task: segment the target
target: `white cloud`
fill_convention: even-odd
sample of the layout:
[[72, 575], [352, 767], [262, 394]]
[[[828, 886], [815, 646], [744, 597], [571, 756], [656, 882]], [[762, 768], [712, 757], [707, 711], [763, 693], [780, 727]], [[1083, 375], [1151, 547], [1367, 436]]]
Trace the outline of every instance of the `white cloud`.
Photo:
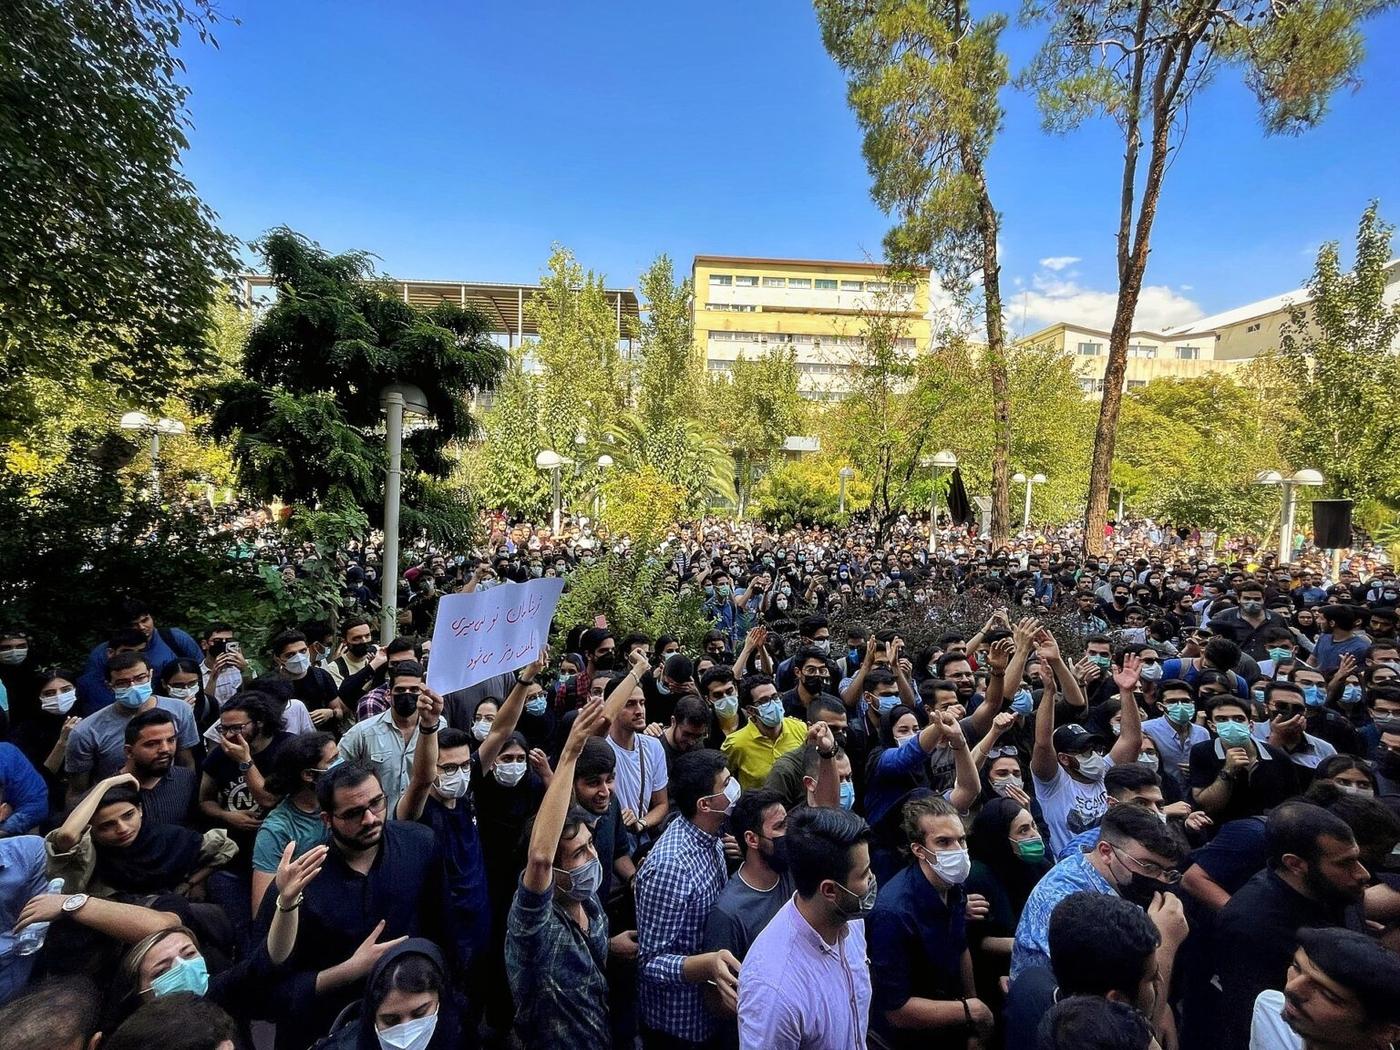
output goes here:
[[[1030, 287], [1016, 295], [1007, 305], [1013, 318], [1026, 318], [1025, 332], [1029, 332], [1054, 323], [1064, 322], [1106, 331], [1111, 327], [1117, 300], [1117, 292], [1085, 288], [1075, 280], [1050, 273], [1040, 273], [1031, 278]], [[1142, 287], [1134, 322], [1134, 330], [1159, 331], [1200, 318], [1204, 314], [1198, 303], [1167, 285], [1150, 285]]]
[[1038, 264], [1043, 268], [1053, 271], [1061, 271], [1081, 261], [1080, 257], [1066, 256], [1054, 256], [1041, 259]]

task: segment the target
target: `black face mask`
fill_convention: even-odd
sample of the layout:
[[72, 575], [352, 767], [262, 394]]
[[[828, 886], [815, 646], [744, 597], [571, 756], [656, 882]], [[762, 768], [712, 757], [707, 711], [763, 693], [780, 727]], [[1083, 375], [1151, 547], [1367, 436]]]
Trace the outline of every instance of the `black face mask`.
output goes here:
[[818, 675], [804, 675], [802, 678], [803, 685], [807, 692], [813, 694], [821, 694], [824, 690], [826, 679]]
[[1389, 779], [1395, 780], [1400, 779], [1400, 756], [1390, 751], [1379, 751], [1375, 760], [1378, 771]]
[[416, 711], [419, 698], [417, 694], [396, 694], [392, 698], [393, 710], [401, 717], [407, 717]]
[[611, 650], [595, 655], [594, 665], [597, 670], [604, 671], [610, 671], [616, 668], [616, 650]]
[[362, 659], [368, 654], [371, 643], [367, 642], [350, 644], [347, 648], [349, 653], [357, 659]]
[[1151, 903], [1155, 894], [1168, 892], [1170, 887], [1161, 882], [1138, 873], [1132, 873], [1126, 884], [1119, 884], [1117, 888], [1120, 896], [1127, 900], [1144, 908], [1148, 907]]
[[770, 868], [779, 875], [789, 871], [790, 863], [785, 836], [780, 836], [772, 839], [772, 853], [765, 858]]

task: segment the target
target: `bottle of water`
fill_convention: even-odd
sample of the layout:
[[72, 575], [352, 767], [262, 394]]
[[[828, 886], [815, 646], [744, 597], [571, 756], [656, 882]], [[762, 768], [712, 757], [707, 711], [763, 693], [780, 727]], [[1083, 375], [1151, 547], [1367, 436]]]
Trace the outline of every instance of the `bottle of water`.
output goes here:
[[[18, 955], [23, 956], [31, 955], [40, 950], [43, 946], [50, 923], [46, 922], [36, 922], [28, 926], [17, 935], [16, 942], [16, 950]], [[54, 878], [47, 884], [46, 894], [58, 894], [63, 892], [64, 882], [62, 878]]]

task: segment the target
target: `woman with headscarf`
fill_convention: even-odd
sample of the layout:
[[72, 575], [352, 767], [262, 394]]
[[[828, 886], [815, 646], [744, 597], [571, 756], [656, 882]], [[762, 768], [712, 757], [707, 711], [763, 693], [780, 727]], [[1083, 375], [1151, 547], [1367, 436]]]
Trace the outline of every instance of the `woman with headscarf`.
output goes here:
[[1007, 973], [1015, 930], [1029, 893], [1053, 864], [1046, 856], [1046, 842], [1030, 810], [1010, 797], [996, 797], [985, 803], [970, 826], [968, 845], [974, 863], [965, 886], [968, 894], [979, 894], [988, 901], [989, 911], [983, 919], [969, 923], [968, 938], [979, 980], [978, 987], [999, 988], [999, 979]]
[[429, 939], [411, 938], [385, 952], [372, 969], [357, 1013], [342, 1016], [329, 1036], [317, 1045], [319, 1050], [455, 1050], [476, 1045], [475, 1033], [463, 1021], [465, 1009], [460, 996], [451, 985], [442, 953]]

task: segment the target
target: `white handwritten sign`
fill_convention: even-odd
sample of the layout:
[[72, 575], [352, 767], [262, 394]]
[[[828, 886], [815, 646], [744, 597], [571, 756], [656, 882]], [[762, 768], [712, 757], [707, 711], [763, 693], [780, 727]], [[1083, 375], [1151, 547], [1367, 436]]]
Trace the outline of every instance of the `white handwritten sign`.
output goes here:
[[444, 594], [439, 601], [433, 633], [427, 685], [441, 694], [468, 687], [488, 678], [524, 667], [534, 660], [547, 637], [549, 626], [563, 589], [562, 579], [541, 577], [523, 584], [509, 583], [467, 594]]

